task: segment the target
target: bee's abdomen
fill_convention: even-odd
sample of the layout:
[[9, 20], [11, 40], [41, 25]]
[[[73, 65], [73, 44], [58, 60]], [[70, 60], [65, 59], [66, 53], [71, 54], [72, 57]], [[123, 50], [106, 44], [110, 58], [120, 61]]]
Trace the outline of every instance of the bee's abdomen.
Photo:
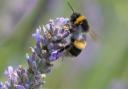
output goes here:
[[72, 45], [72, 46], [69, 51], [73, 56], [77, 56], [81, 53], [82, 49], [84, 49], [86, 46], [86, 41], [83, 41], [75, 40]]
[[78, 56], [81, 52], [82, 50], [77, 48], [73, 45], [69, 51], [72, 56]]

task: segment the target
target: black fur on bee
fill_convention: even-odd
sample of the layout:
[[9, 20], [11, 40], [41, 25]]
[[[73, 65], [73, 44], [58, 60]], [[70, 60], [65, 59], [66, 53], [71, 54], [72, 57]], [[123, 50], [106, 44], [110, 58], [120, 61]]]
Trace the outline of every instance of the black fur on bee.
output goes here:
[[76, 28], [75, 27], [81, 26], [83, 32], [88, 32], [89, 30], [89, 25], [87, 20], [85, 16], [84, 16], [79, 13], [74, 12], [71, 16], [70, 19], [72, 26], [72, 27]]
[[71, 55], [76, 57], [80, 54], [82, 50], [77, 48], [73, 45], [72, 46], [69, 51]]
[[80, 13], [77, 13], [75, 12], [71, 15], [70, 20], [74, 25], [74, 23], [76, 20], [80, 15]]

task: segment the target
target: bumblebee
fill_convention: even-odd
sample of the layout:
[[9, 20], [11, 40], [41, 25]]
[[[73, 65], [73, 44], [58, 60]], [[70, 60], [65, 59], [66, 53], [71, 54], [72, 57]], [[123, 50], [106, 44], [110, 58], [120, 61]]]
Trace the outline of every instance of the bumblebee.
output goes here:
[[74, 10], [68, 1], [69, 8], [70, 7], [72, 9], [73, 13], [70, 17], [71, 26], [71, 30], [70, 28], [72, 34], [74, 35], [71, 37], [71, 49], [70, 47], [69, 51], [71, 55], [76, 57], [77, 56], [81, 53], [81, 52], [86, 46], [86, 39], [82, 40], [84, 39], [78, 39], [79, 37], [79, 35], [83, 34], [81, 33], [85, 33], [89, 32], [89, 25], [86, 17], [85, 16], [80, 14], [81, 13], [74, 12]]

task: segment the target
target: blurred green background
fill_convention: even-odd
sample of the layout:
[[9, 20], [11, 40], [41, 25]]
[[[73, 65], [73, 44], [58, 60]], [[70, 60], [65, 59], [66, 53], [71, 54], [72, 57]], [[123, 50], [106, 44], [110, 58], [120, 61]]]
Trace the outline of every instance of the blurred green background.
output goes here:
[[[128, 0], [69, 0], [75, 10], [87, 16], [90, 25], [92, 30], [93, 30], [97, 33], [98, 41], [93, 42], [89, 35], [87, 39], [88, 44], [86, 49], [82, 52], [80, 56], [74, 59], [64, 57], [64, 61], [59, 60], [54, 63], [53, 71], [47, 75], [46, 79], [46, 83], [43, 89], [128, 89], [128, 33], [127, 35], [128, 29]], [[34, 41], [31, 36], [31, 35], [39, 25], [46, 24], [50, 18], [54, 19], [58, 17], [69, 17], [72, 13], [65, 0], [8, 0], [0, 0], [0, 80], [5, 82], [4, 71], [9, 65], [16, 67], [21, 64], [27, 67], [27, 64], [25, 58], [25, 54], [30, 46], [34, 46]]]

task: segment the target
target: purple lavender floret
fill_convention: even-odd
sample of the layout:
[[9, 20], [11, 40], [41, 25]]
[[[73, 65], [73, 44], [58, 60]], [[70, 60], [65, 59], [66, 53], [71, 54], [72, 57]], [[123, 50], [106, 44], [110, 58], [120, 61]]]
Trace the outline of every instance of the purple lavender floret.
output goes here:
[[52, 54], [49, 55], [49, 59], [50, 61], [54, 61], [58, 59], [58, 51], [57, 50], [50, 53]]
[[25, 89], [25, 87], [21, 85], [17, 85], [16, 88], [17, 89]]
[[0, 83], [0, 89], [4, 88], [3, 87], [3, 83], [1, 81]]
[[5, 83], [0, 82], [0, 89], [41, 89], [45, 82], [44, 78], [46, 77], [46, 74], [50, 72], [52, 68], [53, 64], [50, 63], [58, 59], [63, 56], [64, 52], [63, 48], [70, 44], [69, 37], [70, 33], [69, 28], [70, 30], [69, 24], [70, 26], [69, 19], [67, 18], [60, 17], [62, 18], [57, 18], [54, 20], [50, 20], [49, 23], [43, 26], [36, 29], [36, 31], [32, 36], [35, 40], [36, 41], [36, 45], [34, 47], [30, 47], [31, 52], [29, 55], [27, 52], [26, 57], [26, 59], [28, 64], [28, 68], [26, 69], [21, 66], [20, 64], [18, 68], [14, 68], [11, 66], [8, 67], [6, 71], [5, 69], [5, 76], [7, 77], [7, 81], [5, 81]]
[[40, 34], [41, 32], [41, 27], [40, 27], [36, 29], [36, 33], [32, 34], [32, 35], [35, 39], [37, 43], [41, 41], [42, 35]]

